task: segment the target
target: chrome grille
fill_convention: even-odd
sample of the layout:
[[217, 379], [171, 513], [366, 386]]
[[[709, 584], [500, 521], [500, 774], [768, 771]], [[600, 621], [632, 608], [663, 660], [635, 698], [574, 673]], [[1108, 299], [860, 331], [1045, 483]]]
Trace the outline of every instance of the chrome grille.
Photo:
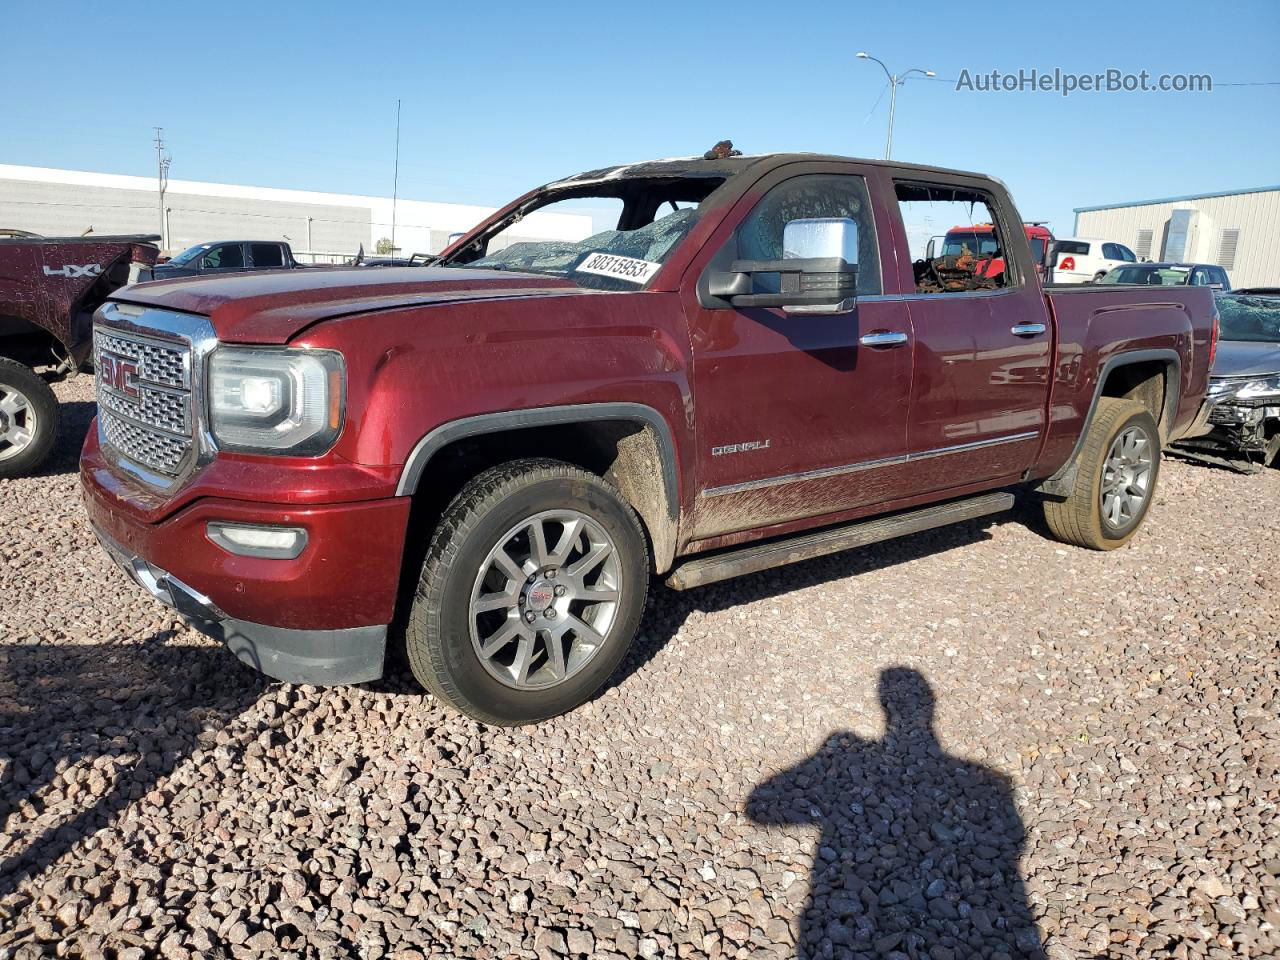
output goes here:
[[138, 365], [138, 379], [160, 385], [184, 390], [189, 389], [189, 347], [171, 346], [106, 332], [99, 328], [95, 333], [95, 351], [102, 350], [127, 358]]
[[190, 438], [173, 437], [118, 417], [107, 410], [99, 409], [99, 420], [108, 444], [122, 455], [151, 468], [170, 475], [177, 473], [191, 445]]
[[94, 365], [102, 440], [119, 456], [171, 478], [177, 476], [187, 466], [194, 441], [191, 383], [191, 347], [186, 342], [162, 341], [116, 328], [94, 327]]

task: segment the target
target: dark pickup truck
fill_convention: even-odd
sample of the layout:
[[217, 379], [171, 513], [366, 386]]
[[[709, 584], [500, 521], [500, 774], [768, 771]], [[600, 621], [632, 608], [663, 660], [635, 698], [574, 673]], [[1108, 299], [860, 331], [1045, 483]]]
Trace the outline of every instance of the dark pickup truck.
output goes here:
[[49, 238], [7, 229], [0, 238], [0, 478], [22, 476], [38, 469], [54, 447], [59, 429], [59, 405], [48, 383], [78, 373], [89, 361], [93, 314], [111, 292], [133, 281], [156, 260], [159, 251], [152, 243], [158, 236], [103, 236]]
[[289, 243], [280, 241], [218, 241], [193, 245], [170, 258], [158, 263], [140, 279], [147, 280], [170, 279], [180, 277], [213, 276], [257, 270], [297, 269], [306, 266], [296, 261]]
[[[1193, 424], [1206, 389], [1218, 318], [1209, 289], [1040, 286], [1019, 216], [1001, 183], [984, 175], [811, 154], [659, 161], [592, 171], [530, 191], [450, 246], [432, 268], [287, 272], [134, 285], [98, 312], [99, 414], [80, 464], [86, 509], [106, 549], [149, 591], [267, 675], [300, 683], [362, 682], [381, 676], [389, 642], [404, 643], [413, 675], [436, 696], [486, 723], [528, 723], [575, 707], [605, 683], [633, 641], [653, 577], [680, 589], [1004, 510], [1020, 486], [1041, 496], [1050, 531], [1066, 542], [1097, 549], [1118, 548], [1133, 536], [1153, 502], [1162, 446]], [[967, 256], [911, 261], [908, 223], [953, 222], [955, 204], [993, 223], [1005, 269], [993, 279]], [[535, 209], [581, 199], [621, 201], [618, 226], [578, 242], [507, 242], [506, 232]]]

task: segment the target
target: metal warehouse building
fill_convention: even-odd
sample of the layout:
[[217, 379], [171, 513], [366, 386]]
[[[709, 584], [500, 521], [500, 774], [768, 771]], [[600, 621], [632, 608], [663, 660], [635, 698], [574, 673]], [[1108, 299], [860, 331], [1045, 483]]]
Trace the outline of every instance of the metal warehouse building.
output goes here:
[[1075, 235], [1116, 241], [1130, 246], [1139, 257], [1159, 261], [1205, 262], [1225, 267], [1234, 286], [1280, 286], [1280, 185], [1249, 189], [1076, 208]]
[[[167, 251], [175, 252], [197, 243], [220, 240], [287, 240], [303, 261], [336, 262], [362, 248], [373, 254], [380, 239], [392, 236], [392, 198], [171, 180], [165, 194]], [[162, 233], [157, 182], [152, 178], [0, 164], [0, 228], [17, 228], [48, 236], [78, 236], [90, 229], [97, 234]], [[492, 207], [400, 199], [395, 204], [395, 243], [403, 255], [439, 252], [453, 233], [467, 230], [494, 211]], [[593, 231], [589, 214], [535, 213], [522, 220], [517, 240], [581, 240]]]

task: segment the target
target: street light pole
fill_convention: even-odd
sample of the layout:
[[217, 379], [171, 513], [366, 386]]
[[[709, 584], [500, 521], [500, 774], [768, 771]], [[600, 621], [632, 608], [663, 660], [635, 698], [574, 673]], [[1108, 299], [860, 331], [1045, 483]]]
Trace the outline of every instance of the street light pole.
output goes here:
[[890, 83], [890, 98], [888, 126], [885, 154], [886, 161], [891, 158], [893, 139], [893, 131], [896, 109], [896, 96], [897, 88], [904, 82], [906, 77], [914, 73], [919, 73], [930, 78], [936, 76], [934, 71], [917, 68], [912, 68], [899, 75], [892, 74], [884, 62], [860, 50], [856, 54], [856, 58], [871, 60], [880, 65]]
[[168, 181], [168, 172], [172, 157], [167, 153], [163, 139], [163, 127], [155, 127], [156, 135], [155, 140], [158, 168], [158, 185], [161, 239], [162, 249], [167, 250], [169, 246], [168, 211], [165, 205], [165, 197]]

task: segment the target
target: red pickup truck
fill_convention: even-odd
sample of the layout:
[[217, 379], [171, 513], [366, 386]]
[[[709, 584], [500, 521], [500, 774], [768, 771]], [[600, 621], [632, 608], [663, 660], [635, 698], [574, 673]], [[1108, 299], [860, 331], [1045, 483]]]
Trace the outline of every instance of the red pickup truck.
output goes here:
[[[96, 317], [99, 414], [80, 465], [87, 511], [104, 545], [141, 585], [258, 669], [281, 680], [328, 684], [380, 677], [389, 642], [403, 642], [415, 677], [442, 700], [490, 724], [528, 723], [572, 708], [591, 696], [617, 667], [637, 629], [652, 578], [679, 589], [1007, 509], [1018, 486], [1041, 496], [1050, 529], [1064, 541], [1103, 550], [1128, 542], [1152, 504], [1162, 444], [1187, 432], [1199, 414], [1214, 346], [1217, 314], [1207, 288], [1041, 287], [1017, 212], [998, 180], [944, 169], [815, 155], [771, 155], [642, 163], [593, 171], [530, 191], [451, 245], [433, 268], [286, 272], [138, 284], [118, 292]], [[997, 280], [966, 278], [964, 264], [910, 262], [900, 205], [936, 202], [983, 203], [1005, 239], [1006, 268]], [[510, 240], [526, 214], [557, 202], [616, 203], [618, 225], [577, 243]]]
[[44, 238], [24, 231], [0, 230], [0, 478], [23, 476], [39, 469], [55, 445], [59, 429], [59, 407], [49, 383], [77, 374], [89, 361], [93, 314], [111, 292], [134, 280], [158, 258], [157, 236], [145, 235]]

